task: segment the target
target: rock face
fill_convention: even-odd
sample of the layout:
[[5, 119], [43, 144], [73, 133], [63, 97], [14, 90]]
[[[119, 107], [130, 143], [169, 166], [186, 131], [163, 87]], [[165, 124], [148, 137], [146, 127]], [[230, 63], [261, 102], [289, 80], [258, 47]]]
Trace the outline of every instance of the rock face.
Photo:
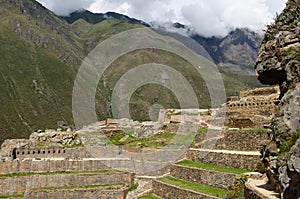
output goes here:
[[289, 89], [294, 87], [297, 82], [299, 82], [299, 65], [300, 65], [299, 61], [300, 57], [299, 50], [300, 45], [299, 41], [300, 29], [299, 15], [300, 9], [298, 0], [290, 0], [288, 3], [286, 8], [281, 15], [279, 15], [275, 23], [271, 25], [269, 25], [259, 51], [258, 57], [256, 61], [256, 70], [258, 78], [262, 83], [269, 84], [280, 84], [282, 93], [283, 95]]
[[274, 190], [283, 192], [283, 198], [300, 198], [300, 141], [299, 137], [300, 115], [300, 9], [300, 0], [289, 0], [285, 9], [277, 18], [274, 24], [269, 25], [263, 40], [256, 63], [256, 70], [258, 79], [265, 84], [279, 84], [281, 93], [279, 105], [280, 111], [274, 118], [271, 126], [270, 133], [273, 143], [262, 145], [262, 158], [265, 165], [269, 182]]
[[249, 70], [252, 72], [251, 70], [257, 56], [259, 45], [262, 39], [260, 35], [248, 29], [237, 29], [230, 32], [226, 37], [222, 38], [214, 37], [208, 38], [198, 35], [193, 35], [192, 38], [204, 47], [210, 55], [214, 61], [214, 62], [223, 67], [227, 67], [234, 68], [238, 67], [245, 72]]

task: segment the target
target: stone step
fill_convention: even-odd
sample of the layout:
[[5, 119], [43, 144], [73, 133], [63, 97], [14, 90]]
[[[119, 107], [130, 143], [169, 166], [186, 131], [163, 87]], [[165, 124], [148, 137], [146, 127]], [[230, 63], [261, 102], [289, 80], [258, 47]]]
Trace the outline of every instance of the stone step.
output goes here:
[[130, 187], [134, 182], [134, 174], [126, 172], [112, 171], [100, 171], [96, 172], [87, 172], [51, 173], [25, 173], [21, 174], [1, 175], [0, 178], [0, 196], [14, 195], [23, 194], [27, 191], [33, 189], [38, 189], [44, 187], [54, 187], [77, 186], [87, 186], [95, 184], [124, 184]]
[[226, 194], [226, 190], [223, 190], [206, 186], [195, 183], [190, 182], [168, 176], [165, 177], [172, 180], [168, 182], [164, 182], [163, 178], [159, 179], [153, 181], [153, 193], [158, 196], [165, 199], [172, 199], [176, 198], [181, 199], [193, 199], [197, 198], [202, 199], [214, 199], [223, 198]]
[[281, 198], [280, 194], [268, 189], [268, 187], [267, 178], [263, 179], [248, 179], [246, 183], [245, 184], [245, 198], [251, 199], [249, 198], [261, 199], [265, 198], [272, 199], [279, 199]]
[[253, 171], [257, 171], [261, 169], [262, 165], [260, 158], [260, 152], [256, 151], [241, 151], [223, 150], [201, 149], [194, 148], [190, 148], [186, 153], [187, 160], [188, 159], [197, 162], [199, 162], [207, 164], [211, 164], [215, 165], [235, 168], [249, 170]]
[[130, 191], [127, 196], [126, 199], [137, 199], [143, 196], [151, 193], [152, 191], [152, 181], [157, 177], [149, 176], [136, 176], [135, 179], [135, 183], [139, 184], [138, 185], [137, 189], [133, 190], [135, 191]]
[[[241, 175], [243, 171], [236, 171], [234, 171], [238, 169], [226, 168], [224, 168], [218, 169], [218, 166], [210, 165], [201, 165], [198, 163], [186, 160], [181, 162], [180, 162], [177, 164], [172, 165], [170, 169], [170, 175], [176, 178], [191, 182], [197, 183], [227, 190], [234, 182], [237, 177]], [[181, 165], [180, 163], [189, 163]], [[205, 168], [200, 168], [203, 167]]]

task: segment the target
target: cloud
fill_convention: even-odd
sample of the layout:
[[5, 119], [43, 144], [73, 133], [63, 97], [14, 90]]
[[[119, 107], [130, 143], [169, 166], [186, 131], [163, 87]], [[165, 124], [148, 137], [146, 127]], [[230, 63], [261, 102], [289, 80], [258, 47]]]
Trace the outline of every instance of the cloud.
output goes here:
[[62, 16], [66, 16], [72, 12], [73, 12], [80, 9], [86, 9], [96, 0], [35, 0], [37, 1], [47, 8], [52, 11], [56, 14]]
[[[266, 25], [272, 21], [276, 13], [280, 13], [284, 7], [287, 0], [250, 0], [252, 1], [244, 0], [184, 0], [154, 0], [150, 1], [132, 0], [95, 0], [89, 9], [94, 12], [106, 12], [112, 10], [149, 22], [154, 21], [163, 23], [168, 22], [179, 22], [188, 25], [197, 32], [205, 36], [210, 36], [214, 35], [219, 36], [223, 36], [233, 29], [238, 28], [249, 28], [255, 31], [261, 31]], [[128, 5], [126, 7], [122, 6], [124, 2]]]
[[197, 32], [205, 36], [219, 35], [220, 36], [226, 35], [229, 31], [235, 28], [242, 28], [246, 27], [256, 31], [261, 31], [266, 25], [272, 21], [276, 13], [280, 13], [284, 7], [287, 0], [202, 0], [146, 0], [75, 0], [37, 0], [40, 2], [57, 14], [64, 15], [81, 8], [85, 8], [93, 12], [102, 13], [110, 11], [116, 12], [149, 22], [155, 21], [160, 23], [173, 22], [179, 22], [188, 25]]

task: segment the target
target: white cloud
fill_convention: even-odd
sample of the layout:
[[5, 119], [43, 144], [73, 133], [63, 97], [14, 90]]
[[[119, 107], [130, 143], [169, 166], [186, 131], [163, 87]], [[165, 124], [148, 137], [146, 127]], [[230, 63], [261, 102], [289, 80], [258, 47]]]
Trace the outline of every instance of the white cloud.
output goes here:
[[42, 5], [51, 10], [56, 14], [61, 16], [65, 16], [77, 10], [82, 9], [86, 9], [96, 0], [35, 0], [41, 3]]
[[186, 1], [178, 0], [75, 0], [37, 0], [40, 2], [57, 14], [67, 14], [80, 8], [86, 8], [93, 12], [102, 13], [110, 11], [116, 12], [149, 22], [154, 21], [163, 23], [166, 22], [178, 22], [189, 25], [197, 31], [197, 32], [206, 36], [217, 35], [224, 35], [234, 28], [239, 28], [246, 27], [258, 31], [263, 29], [267, 23], [270, 23], [273, 19], [276, 13], [280, 13], [284, 7], [287, 0], [184, 0]]

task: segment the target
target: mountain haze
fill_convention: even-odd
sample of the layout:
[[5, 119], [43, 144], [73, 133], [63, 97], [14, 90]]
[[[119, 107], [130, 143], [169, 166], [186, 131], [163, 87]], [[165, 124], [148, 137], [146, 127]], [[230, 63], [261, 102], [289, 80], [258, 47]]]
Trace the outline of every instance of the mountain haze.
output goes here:
[[[9, 0], [0, 2], [0, 58], [0, 90], [1, 94], [0, 99], [1, 104], [0, 109], [0, 142], [8, 138], [19, 138], [28, 136], [30, 132], [40, 129], [57, 128], [59, 124], [73, 125], [72, 112], [72, 90], [77, 71], [87, 54], [102, 41], [116, 34], [130, 29], [148, 26], [145, 22], [114, 13], [100, 14], [96, 15], [86, 12], [79, 12], [64, 18], [57, 16], [33, 0]], [[105, 80], [100, 80], [96, 96], [97, 100], [96, 107], [99, 120], [110, 116], [109, 101], [111, 90], [119, 78], [131, 68], [142, 64], [155, 62], [172, 66], [183, 74], [191, 84], [198, 96], [199, 103], [202, 108], [209, 107], [210, 101], [206, 86], [203, 81], [186, 61], [177, 56], [167, 52], [150, 49], [138, 50], [121, 57], [112, 64], [104, 74]], [[247, 34], [253, 34], [247, 31], [239, 34], [245, 37], [245, 42], [235, 38], [234, 34], [222, 39], [216, 38], [216, 42], [211, 38], [195, 38], [206, 50], [214, 60], [218, 58], [222, 63], [243, 67], [251, 64], [253, 53], [246, 55], [244, 60], [239, 60], [240, 56], [230, 56], [234, 50], [241, 51], [241, 49], [252, 49], [251, 45], [246, 38]], [[177, 108], [178, 104], [173, 94], [165, 88], [155, 85], [149, 85], [138, 89], [131, 100], [131, 110], [133, 119], [140, 120], [150, 119], [147, 112], [154, 103], [162, 104], [165, 108]], [[236, 70], [237, 74], [233, 74], [229, 67], [219, 67], [224, 78], [227, 94], [232, 95], [243, 89], [259, 85], [253, 75], [239, 73], [243, 70]], [[219, 51], [220, 57], [214, 57], [214, 51]], [[232, 42], [226, 42], [230, 38]], [[208, 43], [204, 46], [204, 41]]]

